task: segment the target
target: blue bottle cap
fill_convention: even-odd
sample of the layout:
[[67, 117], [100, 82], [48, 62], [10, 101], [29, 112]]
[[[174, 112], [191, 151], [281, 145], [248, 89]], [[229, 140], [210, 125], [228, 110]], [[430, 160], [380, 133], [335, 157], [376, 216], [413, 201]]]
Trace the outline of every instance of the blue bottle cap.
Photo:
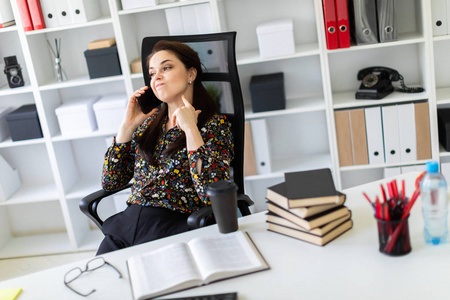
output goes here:
[[435, 173], [439, 171], [439, 165], [437, 161], [430, 161], [426, 163], [426, 171], [430, 173]]

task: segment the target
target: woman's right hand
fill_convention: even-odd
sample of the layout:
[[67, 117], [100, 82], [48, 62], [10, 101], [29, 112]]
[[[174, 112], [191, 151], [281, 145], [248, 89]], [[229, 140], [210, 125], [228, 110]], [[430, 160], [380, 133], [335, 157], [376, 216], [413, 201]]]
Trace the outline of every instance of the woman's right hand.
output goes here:
[[125, 116], [119, 129], [116, 139], [116, 143], [123, 143], [131, 141], [132, 135], [138, 126], [142, 124], [148, 117], [157, 111], [157, 107], [148, 113], [144, 114], [141, 109], [137, 99], [148, 90], [148, 86], [144, 86], [136, 91], [132, 94], [127, 105]]

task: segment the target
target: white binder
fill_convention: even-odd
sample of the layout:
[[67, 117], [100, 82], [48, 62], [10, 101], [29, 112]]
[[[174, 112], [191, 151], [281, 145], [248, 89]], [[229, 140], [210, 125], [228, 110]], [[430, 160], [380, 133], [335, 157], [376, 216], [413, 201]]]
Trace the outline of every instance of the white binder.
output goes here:
[[446, 35], [447, 35], [448, 31], [447, 17], [448, 19], [447, 10], [448, 0], [431, 0], [432, 20], [432, 28], [433, 36]]
[[266, 120], [264, 119], [259, 119], [255, 120], [251, 120], [250, 122], [254, 150], [257, 173], [260, 174], [267, 174], [272, 172], [271, 167], [271, 160], [269, 139], [268, 134]]
[[177, 7], [173, 8], [165, 9], [166, 20], [167, 22], [169, 33], [171, 35], [181, 35], [185, 34], [184, 32], [183, 19], [182, 21], [181, 11], [180, 7]]
[[383, 133], [381, 111], [381, 107], [369, 107], [365, 109], [366, 131], [367, 136], [368, 152], [369, 160], [369, 164], [383, 164], [385, 161], [385, 157], [383, 139]]
[[195, 12], [196, 16], [194, 20], [197, 22], [197, 33], [202, 34], [208, 33], [212, 33], [215, 31], [214, 28], [214, 23], [212, 18], [210, 5], [209, 3], [206, 3], [202, 4], [195, 5], [192, 7], [195, 7]]
[[53, 2], [55, 6], [57, 18], [60, 26], [73, 24], [73, 18], [70, 7], [69, 2], [69, 0], [53, 0]]
[[14, 20], [14, 17], [13, 12], [11, 6], [11, 4], [9, 0], [0, 0], [0, 25], [7, 22]]
[[56, 7], [54, 3], [54, 0], [40, 0], [41, 6], [42, 11], [46, 28], [58, 27], [59, 25], [57, 14]]
[[396, 163], [400, 162], [400, 148], [399, 137], [398, 118], [397, 107], [394, 105], [390, 106], [383, 106], [382, 109], [383, 133], [385, 154], [386, 163]]
[[400, 147], [400, 159], [402, 162], [413, 161], [417, 160], [416, 130], [415, 129], [415, 117], [414, 106], [413, 102], [408, 104], [403, 104], [397, 105], [399, 127]]
[[72, 18], [73, 23], [82, 23], [90, 21], [100, 17], [101, 11], [100, 4], [98, 0], [70, 0], [69, 3], [70, 11]]
[[169, 31], [170, 35], [187, 34], [199, 34], [210, 33], [214, 32], [214, 25], [209, 4], [207, 3], [205, 4], [200, 4], [167, 9], [165, 11], [166, 18]]
[[10, 166], [6, 160], [0, 155], [0, 202], [5, 201], [13, 194], [18, 190], [21, 184], [18, 171]]

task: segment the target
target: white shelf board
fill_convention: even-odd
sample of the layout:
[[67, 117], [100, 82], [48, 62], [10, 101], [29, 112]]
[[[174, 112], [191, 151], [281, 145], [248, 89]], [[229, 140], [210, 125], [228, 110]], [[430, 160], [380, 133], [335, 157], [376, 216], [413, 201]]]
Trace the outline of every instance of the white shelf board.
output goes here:
[[10, 25], [12, 26], [5, 27], [0, 29], [0, 34], [3, 33], [8, 32], [17, 31], [18, 29], [17, 25]]
[[115, 76], [111, 76], [93, 79], [90, 79], [89, 76], [80, 76], [80, 77], [61, 82], [57, 82], [53, 80], [42, 85], [38, 88], [42, 91], [49, 90], [54, 90], [64, 88], [68, 88], [73, 87], [90, 85], [103, 83], [123, 80], [124, 76], [122, 75], [117, 75]]
[[450, 87], [445, 87], [447, 88], [440, 88], [436, 89], [436, 99], [437, 105], [449, 104], [450, 102]]
[[[386, 104], [406, 102], [412, 101], [423, 100], [428, 99], [429, 95], [426, 91], [419, 93], [408, 93], [394, 92], [388, 95], [384, 98], [379, 100], [359, 99], [360, 100], [355, 99], [355, 91], [350, 91], [352, 92], [333, 93], [333, 108], [338, 109], [358, 107], [365, 106], [363, 107], [372, 106], [376, 106]], [[414, 84], [410, 86], [415, 86]]]
[[439, 153], [440, 157], [450, 157], [450, 152], [446, 151], [444, 147], [440, 144], [439, 145]]
[[96, 130], [90, 133], [75, 133], [71, 135], [62, 135], [61, 133], [57, 133], [52, 139], [53, 142], [68, 141], [80, 139], [90, 138], [97, 137], [103, 137], [112, 136], [117, 134], [117, 131], [102, 131]]
[[86, 27], [90, 27], [100, 25], [112, 23], [112, 21], [111, 17], [107, 16], [103, 16], [88, 22], [61, 26], [49, 28], [47, 28], [39, 30], [35, 30], [24, 32], [28, 36], [33, 35], [44, 34], [52, 32], [57, 32], [61, 31], [74, 29]]
[[101, 178], [94, 178], [88, 177], [90, 178], [84, 178], [75, 183], [71, 189], [66, 193], [66, 198], [69, 199], [80, 199], [86, 196], [91, 193], [101, 189], [102, 188], [101, 183]]
[[443, 35], [439, 36], [433, 36], [433, 41], [437, 42], [438, 41], [443, 41], [450, 40], [450, 35]]
[[301, 113], [317, 111], [325, 110], [325, 103], [323, 98], [317, 97], [309, 97], [311, 98], [306, 98], [288, 99], [286, 102], [286, 109], [282, 110], [277, 110], [253, 113], [251, 105], [252, 104], [246, 105], [245, 109], [248, 113], [245, 114], [245, 119], [248, 120], [252, 119], [270, 117], [284, 115]]
[[300, 57], [318, 55], [320, 52], [319, 47], [317, 43], [312, 43], [310, 44], [305, 44], [296, 46], [295, 53], [287, 55], [279, 56], [272, 57], [262, 58], [260, 56], [259, 50], [237, 53], [236, 55], [237, 65], [245, 65], [249, 64], [260, 63], [285, 59], [298, 58]]
[[0, 258], [8, 258], [32, 256], [73, 252], [67, 233], [62, 233], [40, 234], [30, 236], [16, 237], [12, 237], [4, 246], [0, 248]]
[[248, 176], [244, 177], [246, 181], [258, 180], [267, 179], [280, 178], [284, 177], [284, 172], [291, 172], [307, 170], [323, 168], [331, 168], [331, 162], [330, 153], [324, 154], [308, 155], [304, 155], [301, 157], [280, 159], [276, 160], [272, 160], [271, 164], [272, 166], [272, 172], [268, 174], [264, 174]]
[[211, 1], [207, 0], [187, 0], [189, 1], [185, 1], [179, 2], [177, 1], [170, 3], [153, 6], [142, 7], [134, 9], [120, 10], [118, 11], [118, 15], [126, 15], [145, 12], [149, 11], [162, 10], [169, 8], [178, 7], [197, 4], [208, 3]]
[[372, 165], [368, 164], [362, 165], [358, 165], [350, 166], [340, 167], [340, 171], [344, 172], [361, 170], [365, 170], [382, 168], [397, 167], [413, 165], [424, 164], [430, 160], [428, 159], [424, 160], [419, 160], [403, 162], [396, 163], [382, 164], [376, 164]]
[[12, 141], [11, 137], [7, 137], [6, 139], [1, 142], [0, 143], [0, 148], [5, 148], [21, 146], [32, 145], [37, 144], [41, 144], [45, 143], [45, 142], [44, 138], [40, 138], [24, 140], [20, 141]]
[[[32, 88], [30, 85], [26, 85], [22, 87], [12, 88], [8, 88], [10, 87], [6, 84], [5, 86], [1, 87], [0, 88], [0, 96], [16, 95], [19, 94], [32, 93]], [[5, 76], [4, 74], [0, 74], [1, 76]]]
[[23, 204], [29, 204], [43, 202], [55, 201], [59, 201], [59, 197], [55, 183], [49, 183], [47, 184], [23, 185], [10, 197], [4, 202], [0, 202], [0, 206], [12, 205]]

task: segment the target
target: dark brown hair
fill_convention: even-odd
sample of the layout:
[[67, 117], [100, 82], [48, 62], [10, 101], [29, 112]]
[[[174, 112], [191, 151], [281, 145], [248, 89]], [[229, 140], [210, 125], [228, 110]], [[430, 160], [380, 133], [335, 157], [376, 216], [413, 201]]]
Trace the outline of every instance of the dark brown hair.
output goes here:
[[[203, 74], [201, 62], [197, 53], [187, 45], [180, 42], [162, 40], [156, 43], [146, 61], [148, 66], [150, 60], [155, 53], [165, 50], [172, 53], [183, 63], [187, 70], [194, 67], [197, 71], [197, 75], [194, 81], [193, 103], [192, 104], [195, 110], [202, 110], [198, 117], [197, 125], [199, 129], [215, 114], [219, 112], [216, 104], [202, 84], [202, 78]], [[144, 159], [150, 164], [154, 165], [155, 161], [153, 153], [162, 128], [163, 122], [168, 115], [167, 103], [163, 103], [157, 115], [148, 128], [144, 132], [138, 141], [138, 146]], [[184, 131], [180, 136], [163, 151], [163, 155], [169, 157], [186, 146], [186, 137]], [[152, 92], [150, 89], [146, 92]]]

